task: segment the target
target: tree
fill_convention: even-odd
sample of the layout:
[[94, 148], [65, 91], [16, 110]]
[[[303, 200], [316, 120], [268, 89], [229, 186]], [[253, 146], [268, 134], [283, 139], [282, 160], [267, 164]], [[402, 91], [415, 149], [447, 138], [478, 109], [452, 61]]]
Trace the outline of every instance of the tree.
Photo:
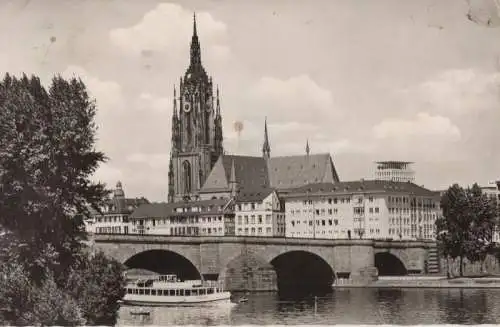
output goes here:
[[483, 269], [484, 269], [484, 262], [488, 253], [491, 253], [493, 249], [493, 233], [498, 215], [496, 199], [489, 199], [482, 191], [478, 185], [474, 184], [468, 191], [468, 197], [471, 210], [472, 218], [470, 229], [466, 243], [467, 252], [466, 257], [471, 263], [480, 261]]
[[78, 252], [85, 237], [83, 221], [74, 217], [89, 216], [88, 205], [97, 210], [107, 193], [103, 184], [90, 182], [90, 178], [100, 164], [106, 160], [104, 154], [95, 150], [96, 127], [94, 121], [96, 110], [94, 102], [90, 99], [82, 81], [74, 78], [67, 81], [58, 76], [54, 78], [48, 92], [41, 84], [39, 79], [35, 77], [18, 79], [7, 75], [0, 84], [0, 179], [2, 187], [0, 194], [0, 224], [6, 229], [15, 233], [27, 246], [25, 261], [29, 267], [30, 277], [35, 278], [40, 275], [43, 268], [32, 264], [47, 244], [53, 246], [57, 254], [57, 259], [53, 268], [56, 280], [66, 279], [64, 274], [73, 263], [73, 254]]
[[92, 257], [85, 244], [86, 236], [83, 221], [91, 215], [89, 208], [99, 211], [108, 193], [104, 184], [91, 182], [90, 178], [99, 166], [106, 158], [103, 153], [95, 150], [96, 126], [94, 122], [96, 111], [95, 102], [89, 98], [83, 81], [76, 79], [65, 80], [58, 76], [54, 78], [47, 91], [36, 76], [17, 78], [7, 75], [0, 83], [0, 310], [0, 323], [19, 325], [64, 325], [97, 324], [115, 325], [117, 316], [118, 301], [124, 294], [123, 266], [116, 261], [105, 258], [101, 253]]
[[79, 306], [82, 310], [83, 316], [90, 325], [115, 325], [117, 318], [117, 314], [119, 307], [118, 300], [122, 299], [125, 294], [124, 289], [126, 282], [124, 274], [124, 268], [119, 262], [107, 258], [101, 251], [96, 254], [86, 258], [74, 267], [72, 269], [67, 282], [66, 288], [78, 301]]
[[444, 215], [436, 220], [437, 240], [438, 248], [443, 256], [454, 259], [458, 257], [460, 261], [460, 276], [463, 276], [463, 259], [467, 258], [470, 262], [484, 261], [488, 252], [490, 251], [495, 220], [497, 215], [496, 209], [496, 205], [484, 195], [478, 185], [474, 184], [471, 188], [464, 189], [455, 183], [446, 191], [441, 200], [441, 207]]

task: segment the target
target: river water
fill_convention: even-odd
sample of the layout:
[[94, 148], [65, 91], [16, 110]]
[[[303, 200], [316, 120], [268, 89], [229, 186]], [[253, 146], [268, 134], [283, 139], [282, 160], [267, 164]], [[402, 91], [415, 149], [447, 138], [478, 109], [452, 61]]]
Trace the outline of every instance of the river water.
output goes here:
[[405, 325], [428, 324], [500, 324], [500, 289], [338, 289], [318, 297], [315, 305], [314, 297], [308, 296], [301, 299], [286, 299], [275, 293], [261, 293], [247, 294], [248, 302], [244, 303], [206, 307], [165, 307], [147, 308], [150, 313], [149, 317], [131, 315], [132, 307], [124, 306], [120, 309], [118, 325], [242, 325], [327, 324], [396, 324]]

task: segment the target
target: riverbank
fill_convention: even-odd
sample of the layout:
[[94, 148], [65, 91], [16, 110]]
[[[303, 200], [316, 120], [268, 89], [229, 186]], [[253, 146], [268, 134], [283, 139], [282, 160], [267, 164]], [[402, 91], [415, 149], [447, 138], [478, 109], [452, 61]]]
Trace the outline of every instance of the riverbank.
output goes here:
[[349, 282], [349, 280], [338, 280], [336, 284], [333, 285], [334, 288], [479, 288], [500, 289], [500, 277], [484, 277], [478, 278], [464, 277], [449, 279], [444, 276], [398, 276], [394, 277], [382, 276], [378, 280], [366, 285], [356, 285]]

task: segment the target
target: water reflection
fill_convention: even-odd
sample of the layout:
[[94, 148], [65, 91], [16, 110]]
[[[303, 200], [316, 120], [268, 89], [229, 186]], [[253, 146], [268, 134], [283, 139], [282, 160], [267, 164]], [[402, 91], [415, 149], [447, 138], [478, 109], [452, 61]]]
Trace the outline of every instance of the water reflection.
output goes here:
[[500, 290], [446, 289], [338, 289], [316, 297], [316, 303], [313, 295], [306, 296], [300, 299], [283, 297], [276, 293], [257, 293], [246, 295], [249, 302], [229, 305], [207, 307], [164, 307], [148, 308], [151, 312], [149, 317], [131, 316], [132, 307], [123, 306], [120, 310], [119, 325], [233, 325], [254, 324], [258, 325], [295, 324], [396, 324], [406, 325], [427, 324], [495, 324], [500, 322]]
[[487, 293], [481, 290], [448, 289], [440, 294], [441, 295], [438, 299], [438, 304], [443, 320], [447, 320], [451, 323], [460, 323], [489, 324], [494, 323], [498, 319], [493, 319], [488, 313], [491, 309], [488, 303]]

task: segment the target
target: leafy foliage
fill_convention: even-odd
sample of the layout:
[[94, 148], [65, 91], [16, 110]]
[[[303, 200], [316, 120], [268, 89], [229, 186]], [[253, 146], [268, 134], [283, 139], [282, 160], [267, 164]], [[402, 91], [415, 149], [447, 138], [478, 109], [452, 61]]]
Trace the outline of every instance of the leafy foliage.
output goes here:
[[437, 239], [438, 247], [442, 255], [454, 259], [458, 257], [460, 260], [460, 275], [463, 275], [463, 259], [466, 258], [471, 262], [484, 261], [487, 255], [492, 249], [493, 244], [492, 240], [497, 214], [497, 202], [488, 198], [475, 183], [471, 188], [464, 189], [456, 184], [451, 186], [443, 196], [441, 200], [441, 206], [443, 210], [443, 217], [436, 219]]
[[[53, 246], [58, 255], [59, 268], [56, 274], [57, 279], [72, 263], [73, 253], [78, 252], [82, 240], [85, 236], [83, 221], [73, 219], [77, 213], [88, 215], [88, 204], [97, 208], [107, 193], [103, 184], [90, 182], [90, 177], [105, 159], [104, 154], [94, 150], [96, 127], [93, 121], [96, 113], [95, 106], [87, 94], [85, 86], [80, 80], [74, 79], [67, 81], [58, 76], [54, 78], [47, 93], [37, 77], [16, 79], [7, 75], [0, 85], [0, 177], [2, 189], [0, 195], [0, 224], [8, 230], [15, 232], [22, 241], [27, 243], [30, 253], [37, 257], [46, 244]], [[39, 275], [39, 270], [30, 271], [32, 277]]]
[[83, 314], [88, 324], [97, 325], [107, 325], [116, 321], [119, 307], [118, 301], [125, 295], [125, 288], [126, 281], [123, 273], [124, 269], [121, 264], [113, 260], [108, 259], [101, 251], [87, 260], [83, 261], [72, 269], [68, 279], [67, 288], [78, 301], [79, 307], [82, 308]]
[[75, 325], [84, 323], [113, 325], [116, 321], [117, 302], [123, 295], [123, 285], [122, 267], [118, 262], [105, 258], [101, 253], [92, 257], [84, 244], [86, 237], [83, 220], [90, 215], [89, 208], [99, 210], [108, 193], [104, 184], [92, 182], [90, 178], [99, 166], [106, 158], [103, 153], [95, 150], [96, 128], [94, 120], [96, 112], [95, 102], [90, 98], [82, 81], [75, 78], [66, 80], [56, 75], [48, 89], [43, 88], [39, 78], [23, 76], [18, 78], [7, 75], [0, 83], [0, 225], [2, 229], [0, 240], [0, 321], [6, 324]]

